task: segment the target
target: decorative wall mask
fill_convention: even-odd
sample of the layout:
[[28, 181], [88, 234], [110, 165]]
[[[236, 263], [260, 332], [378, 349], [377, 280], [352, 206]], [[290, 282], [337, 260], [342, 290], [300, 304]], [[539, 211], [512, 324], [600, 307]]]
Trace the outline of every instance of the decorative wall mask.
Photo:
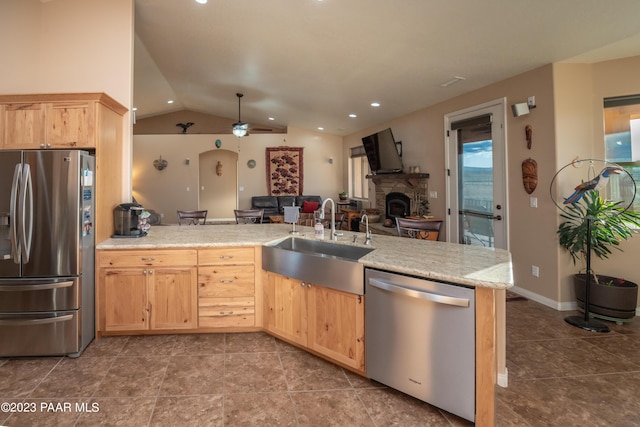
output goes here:
[[525, 137], [527, 144], [527, 148], [530, 149], [531, 149], [532, 143], [532, 126], [530, 125], [526, 125], [525, 128]]
[[222, 145], [222, 141], [220, 139], [216, 139], [215, 144], [216, 148], [220, 148]]
[[525, 190], [527, 194], [531, 194], [536, 189], [538, 180], [537, 175], [537, 162], [530, 157], [522, 162], [522, 169], [523, 183]]
[[153, 163], [154, 167], [158, 170], [160, 171], [164, 169], [168, 166], [168, 162], [165, 160], [160, 156], [159, 159], [154, 160]]
[[222, 167], [223, 167], [220, 161], [218, 161], [215, 169], [218, 176], [222, 176]]

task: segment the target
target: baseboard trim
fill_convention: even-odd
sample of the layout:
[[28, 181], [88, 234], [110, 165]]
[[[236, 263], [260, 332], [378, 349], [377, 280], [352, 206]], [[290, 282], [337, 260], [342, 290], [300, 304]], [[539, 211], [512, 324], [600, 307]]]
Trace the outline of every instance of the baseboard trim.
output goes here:
[[[574, 311], [578, 310], [578, 307], [576, 301], [566, 302], [558, 302], [527, 290], [513, 286], [510, 290], [526, 298], [559, 311]], [[636, 316], [640, 316], [640, 307], [636, 307]]]
[[508, 386], [508, 370], [505, 366], [505, 370], [504, 373], [498, 373], [497, 378], [497, 385], [503, 388], [507, 388]]

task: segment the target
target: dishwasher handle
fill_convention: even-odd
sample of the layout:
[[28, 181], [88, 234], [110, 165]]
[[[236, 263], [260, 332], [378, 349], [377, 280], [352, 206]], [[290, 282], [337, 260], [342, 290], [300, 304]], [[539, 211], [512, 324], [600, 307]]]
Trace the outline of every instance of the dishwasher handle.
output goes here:
[[414, 298], [417, 298], [442, 304], [464, 307], [470, 307], [470, 300], [465, 298], [460, 298], [411, 289], [396, 285], [388, 282], [373, 278], [369, 278], [369, 284], [377, 288], [391, 292]]

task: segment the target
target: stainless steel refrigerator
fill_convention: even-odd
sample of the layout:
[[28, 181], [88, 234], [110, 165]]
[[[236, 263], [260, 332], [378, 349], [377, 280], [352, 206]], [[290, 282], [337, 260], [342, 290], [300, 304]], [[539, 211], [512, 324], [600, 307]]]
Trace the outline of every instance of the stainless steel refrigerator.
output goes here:
[[85, 151], [73, 150], [52, 150], [30, 151], [0, 151], [0, 357], [58, 355], [78, 356], [93, 339], [95, 331], [95, 294], [94, 285], [95, 241], [93, 232], [95, 189], [94, 177], [95, 159]]

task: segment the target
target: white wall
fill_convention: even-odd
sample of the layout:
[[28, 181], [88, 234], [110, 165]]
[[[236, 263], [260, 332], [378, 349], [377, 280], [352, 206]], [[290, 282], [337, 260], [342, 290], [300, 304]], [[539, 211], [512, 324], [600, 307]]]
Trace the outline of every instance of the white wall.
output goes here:
[[[290, 128], [287, 135], [256, 134], [241, 138], [230, 135], [177, 134], [173, 135], [134, 135], [133, 140], [133, 166], [132, 187], [135, 198], [145, 207], [165, 214], [164, 223], [173, 223], [177, 221], [175, 211], [179, 209], [194, 209], [198, 208], [198, 176], [197, 160], [200, 153], [215, 149], [215, 139], [220, 139], [222, 143], [221, 150], [228, 150], [238, 153], [238, 209], [250, 208], [252, 196], [267, 195], [266, 176], [266, 148], [279, 146], [304, 147], [303, 155], [304, 169], [303, 194], [308, 195], [320, 195], [323, 199], [329, 197], [336, 199], [343, 186], [344, 179], [343, 170], [344, 159], [342, 148], [342, 138], [302, 129]], [[158, 172], [153, 166], [153, 161], [160, 156], [169, 162], [167, 169]], [[250, 160], [256, 160], [256, 168], [249, 168], [246, 163]], [[192, 159], [188, 167], [183, 163], [186, 158]], [[334, 160], [332, 165], [328, 162], [331, 156]], [[219, 213], [221, 218], [228, 214]]]
[[[2, 62], [0, 69], [0, 94], [34, 93], [101, 92], [106, 93], [128, 108], [132, 105], [133, 43], [134, 0], [59, 0], [44, 2], [37, 0], [1, 0], [0, 5], [0, 37], [3, 41]], [[124, 171], [130, 171], [131, 124], [128, 112], [124, 121]], [[123, 188], [124, 197], [129, 188]], [[129, 183], [129, 177], [125, 176], [124, 181]]]

